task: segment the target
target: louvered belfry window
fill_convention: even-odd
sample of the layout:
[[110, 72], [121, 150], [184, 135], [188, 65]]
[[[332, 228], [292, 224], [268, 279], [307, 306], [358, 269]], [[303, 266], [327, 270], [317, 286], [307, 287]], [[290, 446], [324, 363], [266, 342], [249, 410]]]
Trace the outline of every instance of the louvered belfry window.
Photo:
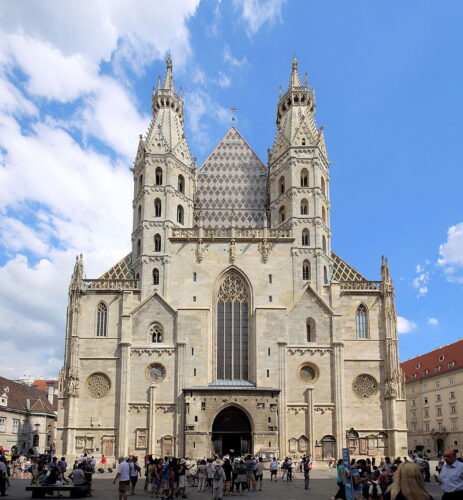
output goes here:
[[237, 273], [230, 273], [223, 279], [219, 289], [217, 304], [217, 380], [248, 380], [248, 341], [249, 337], [248, 330], [249, 298], [246, 283]]

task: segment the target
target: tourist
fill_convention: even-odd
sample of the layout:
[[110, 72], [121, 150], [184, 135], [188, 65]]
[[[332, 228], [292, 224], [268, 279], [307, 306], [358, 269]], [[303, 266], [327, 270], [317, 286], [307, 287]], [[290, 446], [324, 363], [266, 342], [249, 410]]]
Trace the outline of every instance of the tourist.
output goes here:
[[177, 497], [181, 495], [181, 498], [188, 498], [186, 494], [187, 478], [187, 468], [185, 459], [181, 459], [177, 468], [176, 473], [178, 477], [178, 487], [176, 493]]
[[256, 487], [258, 487], [258, 491], [262, 491], [262, 484], [263, 480], [264, 466], [262, 457], [259, 457], [258, 461], [256, 463], [255, 480], [256, 478]]
[[442, 500], [455, 500], [463, 498], [463, 463], [458, 460], [457, 459], [455, 451], [451, 450], [444, 451], [443, 457], [445, 462], [441, 468], [439, 476], [434, 476], [435, 480], [440, 484], [443, 492]]
[[273, 481], [277, 481], [278, 463], [277, 459], [274, 456], [270, 464], [270, 480]]
[[222, 467], [223, 469], [225, 474], [225, 478], [223, 488], [223, 492], [224, 496], [228, 494], [228, 492], [231, 492], [232, 476], [233, 472], [233, 468], [231, 464], [230, 460], [227, 456], [224, 460], [224, 462]]
[[4, 456], [0, 456], [0, 495], [3, 496], [7, 496], [6, 491], [7, 469]]
[[198, 492], [204, 492], [207, 481], [207, 469], [206, 460], [202, 459], [204, 460], [201, 460], [198, 466], [198, 473], [197, 471], [198, 479]]
[[138, 457], [134, 456], [129, 460], [129, 471], [131, 486], [131, 495], [135, 495], [135, 487], [138, 480], [138, 477], [141, 476], [141, 469], [138, 463]]
[[[245, 463], [244, 465], [244, 460], [241, 459], [235, 469], [236, 477], [235, 482], [237, 494], [239, 494], [243, 495], [244, 494], [244, 490], [248, 484], [247, 479], [247, 474], [246, 476], [247, 470]], [[241, 487], [241, 494], [240, 492], [240, 485]]]
[[161, 498], [167, 498], [169, 497], [170, 487], [170, 468], [168, 463], [166, 459], [162, 464], [161, 469], [160, 467], [161, 485]]
[[332, 471], [333, 466], [334, 462], [334, 461], [333, 457], [329, 456], [327, 458], [328, 470], [331, 471]]
[[78, 467], [71, 472], [68, 477], [71, 479], [74, 486], [81, 486], [85, 484], [86, 484], [86, 482], [82, 464], [79, 464]]
[[123, 459], [125, 457], [119, 457], [118, 460], [119, 463], [115, 479], [113, 481], [113, 485], [119, 479], [119, 500], [127, 500], [128, 491], [130, 482], [130, 476], [129, 463]]
[[312, 467], [312, 464], [309, 458], [305, 457], [303, 461], [302, 467], [304, 476], [304, 487], [307, 491], [309, 489], [310, 479], [310, 471]]
[[151, 484], [152, 475], [154, 462], [152, 455], [147, 455], [149, 456], [145, 456], [145, 468], [144, 472], [145, 474], [145, 478], [144, 491], [148, 491], [148, 485]]
[[364, 470], [366, 465], [365, 460], [357, 460], [354, 465], [351, 469], [351, 473], [355, 498], [357, 500], [363, 500], [363, 488], [366, 481], [365, 474]]
[[67, 463], [65, 459], [65, 457], [61, 457], [60, 461], [58, 462], [58, 466], [60, 470], [62, 480], [67, 484], [68, 484], [68, 480], [66, 479], [65, 474], [67, 470]]
[[346, 498], [344, 481], [345, 471], [345, 467], [342, 459], [338, 459], [336, 468], [337, 472], [337, 476], [336, 480], [338, 488], [338, 490], [334, 498], [336, 499], [340, 499], [345, 500]]
[[208, 488], [212, 490], [212, 459], [208, 459], [207, 462], [206, 466], [207, 474], [207, 484]]
[[286, 461], [287, 480], [288, 482], [292, 482], [293, 476], [293, 462], [291, 458], [287, 458]]
[[222, 498], [223, 489], [223, 485], [225, 480], [225, 473], [223, 469], [223, 460], [218, 459], [213, 462], [212, 467], [212, 480], [213, 500], [218, 500]]
[[106, 471], [107, 465], [107, 459], [104, 454], [102, 456], [99, 463], [99, 468], [104, 469], [102, 470]]
[[402, 462], [399, 466], [394, 474], [394, 479], [392, 483], [388, 488], [383, 497], [384, 500], [432, 500], [432, 496], [426, 491], [423, 477], [419, 468], [415, 463], [409, 462]]

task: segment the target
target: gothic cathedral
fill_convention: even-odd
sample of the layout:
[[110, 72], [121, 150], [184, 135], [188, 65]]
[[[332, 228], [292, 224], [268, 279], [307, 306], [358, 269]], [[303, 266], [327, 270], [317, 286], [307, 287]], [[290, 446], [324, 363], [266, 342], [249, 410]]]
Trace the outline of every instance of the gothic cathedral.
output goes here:
[[215, 453], [274, 455], [297, 458], [307, 453], [319, 460], [328, 456], [339, 457], [344, 446], [355, 456], [406, 455], [407, 442], [403, 380], [399, 365], [394, 291], [386, 258], [381, 261], [381, 281], [369, 281], [331, 250], [329, 166], [323, 132], [315, 123], [315, 93], [301, 82], [294, 59], [288, 89], [279, 99], [276, 115], [276, 136], [265, 166], [235, 127], [231, 128], [198, 169], [184, 134], [184, 102], [174, 86], [172, 62], [168, 57], [166, 75], [152, 95], [152, 119], [145, 137], [140, 136], [133, 172], [133, 224], [131, 252], [98, 279], [84, 279], [82, 256], [77, 258], [69, 290], [65, 358], [60, 377], [58, 453], [72, 458], [83, 452], [110, 457], [136, 455], [207, 457]]

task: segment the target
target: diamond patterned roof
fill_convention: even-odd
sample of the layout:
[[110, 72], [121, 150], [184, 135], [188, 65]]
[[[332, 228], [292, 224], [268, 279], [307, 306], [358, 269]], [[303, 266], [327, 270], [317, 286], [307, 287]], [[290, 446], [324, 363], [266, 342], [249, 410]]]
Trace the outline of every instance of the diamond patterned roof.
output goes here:
[[131, 253], [130, 253], [122, 259], [102, 275], [98, 279], [112, 280], [133, 279], [131, 270]]
[[333, 265], [333, 269], [332, 280], [341, 282], [344, 281], [367, 281], [367, 279], [333, 252], [332, 253]]

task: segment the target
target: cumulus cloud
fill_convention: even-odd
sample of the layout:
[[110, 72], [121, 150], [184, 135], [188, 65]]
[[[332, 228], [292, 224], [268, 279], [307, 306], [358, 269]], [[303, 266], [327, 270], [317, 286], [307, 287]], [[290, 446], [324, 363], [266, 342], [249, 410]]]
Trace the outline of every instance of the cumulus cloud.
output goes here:
[[399, 316], [397, 316], [397, 323], [398, 333], [400, 334], [404, 334], [408, 333], [412, 331], [417, 327], [416, 323], [403, 317]]
[[247, 34], [251, 36], [257, 33], [264, 24], [267, 24], [271, 26], [277, 22], [282, 20], [281, 9], [286, 0], [234, 0], [234, 3], [240, 12], [243, 21], [246, 27]]
[[429, 283], [431, 279], [430, 273], [427, 269], [431, 261], [427, 260], [422, 264], [416, 265], [415, 271], [417, 275], [412, 281], [412, 286], [418, 291], [417, 298], [424, 296], [428, 293], [429, 289]]
[[447, 240], [439, 246], [439, 256], [438, 263], [444, 270], [447, 276], [448, 281], [463, 283], [463, 222], [450, 226], [447, 232]]
[[217, 78], [218, 85], [222, 88], [226, 88], [230, 86], [231, 84], [231, 79], [227, 75], [220, 71], [219, 70], [218, 79]]
[[243, 56], [241, 59], [234, 56], [231, 51], [229, 45], [225, 45], [223, 52], [223, 56], [224, 62], [225, 62], [233, 67], [238, 68], [239, 68], [247, 64], [247, 57]]
[[428, 325], [433, 326], [437, 326], [439, 324], [439, 320], [437, 318], [431, 317], [427, 320]]

